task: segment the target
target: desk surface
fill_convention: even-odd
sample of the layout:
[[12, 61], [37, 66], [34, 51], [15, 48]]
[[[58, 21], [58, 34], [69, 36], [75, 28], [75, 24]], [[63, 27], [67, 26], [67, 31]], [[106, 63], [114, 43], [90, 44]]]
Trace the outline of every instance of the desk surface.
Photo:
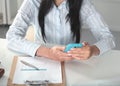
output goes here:
[[[98, 57], [93, 57], [90, 59], [86, 61], [74, 61], [66, 62], [65, 64], [66, 78], [67, 82], [67, 86], [81, 86], [79, 85], [86, 86], [112, 86], [120, 86], [120, 66], [119, 68], [120, 62], [120, 51], [114, 50], [112, 50]], [[0, 39], [0, 60], [2, 61], [2, 65], [5, 69], [5, 71], [6, 71], [4, 75], [0, 80], [0, 86], [6, 86], [7, 81], [10, 71], [11, 65], [13, 60], [13, 56], [17, 55], [17, 54], [12, 52], [8, 50], [6, 46], [7, 42], [5, 39]]]

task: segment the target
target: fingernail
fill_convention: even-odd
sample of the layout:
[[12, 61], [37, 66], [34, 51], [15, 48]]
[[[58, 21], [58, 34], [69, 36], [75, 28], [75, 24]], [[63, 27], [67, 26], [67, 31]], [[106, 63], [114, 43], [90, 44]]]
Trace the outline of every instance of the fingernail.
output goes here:
[[88, 45], [88, 42], [84, 41], [83, 43], [82, 41], [83, 46]]

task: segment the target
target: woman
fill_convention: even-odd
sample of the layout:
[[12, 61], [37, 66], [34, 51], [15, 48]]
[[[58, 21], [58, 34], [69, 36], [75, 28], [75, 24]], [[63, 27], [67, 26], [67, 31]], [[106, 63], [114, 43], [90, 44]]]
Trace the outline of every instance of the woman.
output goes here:
[[[111, 49], [116, 46], [115, 45], [113, 40], [113, 36], [109, 30], [108, 27], [101, 18], [101, 17], [89, 0], [24, 0], [24, 1], [13, 23], [10, 27], [9, 31], [8, 31], [6, 36], [8, 40], [8, 48], [12, 50], [26, 54], [35, 57], [33, 56], [38, 56], [38, 57], [42, 56], [51, 59], [59, 61], [65, 61], [74, 59], [83, 60], [88, 59], [92, 56], [103, 54], [105, 52]], [[70, 50], [70, 51], [66, 53], [64, 52], [65, 46], [66, 45], [70, 43], [79, 43], [80, 41], [80, 31], [81, 27], [84, 23], [88, 25], [90, 30], [93, 34], [97, 40], [97, 43], [90, 45], [88, 43], [84, 43], [84, 46], [81, 48], [74, 48]], [[29, 25], [31, 25], [31, 23], [34, 27], [35, 33], [35, 42], [33, 42], [29, 41], [24, 38]]]

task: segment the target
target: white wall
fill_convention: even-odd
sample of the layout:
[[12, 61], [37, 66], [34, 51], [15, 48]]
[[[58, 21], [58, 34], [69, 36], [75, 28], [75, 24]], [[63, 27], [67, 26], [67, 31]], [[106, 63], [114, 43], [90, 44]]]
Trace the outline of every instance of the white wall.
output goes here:
[[18, 5], [16, 0], [6, 0], [7, 8], [7, 20], [8, 22], [6, 23], [11, 24], [13, 20], [17, 13], [18, 8], [17, 7]]
[[3, 20], [2, 9], [2, 1], [0, 0], [0, 24], [2, 24]]
[[5, 8], [6, 10], [5, 5], [5, 0], [0, 0], [0, 18], [1, 16], [0, 20], [1, 18], [0, 22], [2, 22], [0, 24], [6, 24], [7, 23], [6, 16], [6, 12]]
[[0, 0], [0, 13], [2, 13], [3, 9], [3, 0]]
[[0, 13], [2, 13], [2, 0], [0, 0]]
[[116, 31], [120, 31], [120, 0], [94, 0], [94, 4], [96, 7], [96, 8], [103, 17], [104, 19], [110, 27], [110, 29]]
[[24, 0], [17, 0], [18, 4], [18, 9], [20, 7], [23, 1]]

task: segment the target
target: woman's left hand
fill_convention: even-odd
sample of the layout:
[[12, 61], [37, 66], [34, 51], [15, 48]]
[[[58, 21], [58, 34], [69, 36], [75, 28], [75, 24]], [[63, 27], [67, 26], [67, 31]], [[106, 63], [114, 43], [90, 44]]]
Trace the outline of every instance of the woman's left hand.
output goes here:
[[68, 50], [68, 54], [72, 56], [74, 58], [78, 60], [86, 60], [90, 58], [90, 57], [94, 55], [97, 55], [101, 52], [99, 50], [95, 45], [91, 46], [89, 44], [85, 44], [82, 48], [72, 48], [69, 52]]

